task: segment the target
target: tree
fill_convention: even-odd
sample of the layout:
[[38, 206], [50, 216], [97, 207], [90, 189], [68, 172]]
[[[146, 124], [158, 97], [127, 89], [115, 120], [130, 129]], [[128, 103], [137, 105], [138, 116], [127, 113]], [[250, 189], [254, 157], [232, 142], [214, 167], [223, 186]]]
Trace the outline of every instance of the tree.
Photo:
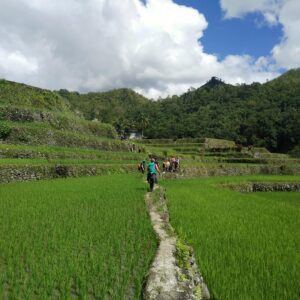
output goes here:
[[136, 126], [139, 131], [141, 131], [142, 138], [144, 135], [144, 131], [149, 125], [149, 121], [150, 123], [149, 117], [148, 117], [143, 113], [141, 113], [137, 119], [136, 122]]

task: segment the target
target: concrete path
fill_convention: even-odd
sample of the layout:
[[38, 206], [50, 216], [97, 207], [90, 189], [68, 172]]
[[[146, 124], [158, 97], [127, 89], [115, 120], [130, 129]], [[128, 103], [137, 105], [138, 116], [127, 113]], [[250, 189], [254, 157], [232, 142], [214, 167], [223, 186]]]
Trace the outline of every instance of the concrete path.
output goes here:
[[[152, 225], [160, 241], [159, 247], [150, 269], [148, 278], [143, 295], [144, 300], [176, 300], [209, 299], [209, 293], [206, 286], [203, 282], [203, 279], [197, 269], [194, 257], [188, 257], [192, 261], [190, 270], [182, 270], [177, 266], [176, 257], [176, 237], [173, 229], [169, 223], [167, 208], [164, 197], [161, 197], [155, 204], [151, 193], [147, 193], [145, 199]], [[185, 278], [184, 280], [180, 280], [180, 278]]]

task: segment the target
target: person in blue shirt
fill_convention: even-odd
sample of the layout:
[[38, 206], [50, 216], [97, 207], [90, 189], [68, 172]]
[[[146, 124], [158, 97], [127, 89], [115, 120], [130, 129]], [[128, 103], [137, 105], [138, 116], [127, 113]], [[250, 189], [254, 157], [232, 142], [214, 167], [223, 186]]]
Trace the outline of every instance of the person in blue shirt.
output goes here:
[[153, 192], [155, 182], [156, 184], [157, 182], [157, 173], [160, 174], [160, 171], [158, 166], [154, 158], [151, 158], [149, 164], [148, 162], [147, 171], [147, 180], [150, 186], [150, 192]]

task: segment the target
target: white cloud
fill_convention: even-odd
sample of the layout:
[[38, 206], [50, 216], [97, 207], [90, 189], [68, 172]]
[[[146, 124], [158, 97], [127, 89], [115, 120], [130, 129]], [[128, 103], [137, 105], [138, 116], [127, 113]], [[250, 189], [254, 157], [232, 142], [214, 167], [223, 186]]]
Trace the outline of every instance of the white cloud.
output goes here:
[[[264, 81], [278, 74], [268, 70], [269, 63], [267, 59], [254, 60], [248, 56], [229, 56], [220, 62], [215, 55], [205, 53], [199, 40], [203, 35], [208, 25], [204, 15], [194, 9], [176, 4], [171, 0], [148, 0], [145, 5], [139, 0], [62, 0], [0, 0], [0, 78], [2, 77], [52, 89], [66, 88], [72, 90], [88, 91], [93, 90], [105, 90], [120, 87], [129, 87], [151, 97], [165, 96], [169, 94], [182, 93], [192, 86], [198, 87], [212, 76], [218, 76], [231, 83], [241, 82]], [[282, 49], [277, 49], [276, 55], [280, 58]]]
[[267, 24], [271, 25], [269, 26], [274, 26], [278, 24], [278, 16], [273, 12], [267, 11], [263, 13], [264, 19], [266, 20]]
[[257, 12], [262, 12], [266, 13], [268, 18], [271, 14], [273, 22], [274, 14], [277, 15], [283, 4], [291, 0], [245, 0], [241, 1], [231, 0], [220, 0], [221, 6], [225, 13], [225, 17], [229, 18], [238, 17], [242, 17], [248, 13]]
[[272, 49], [271, 54], [277, 67], [289, 69], [290, 68], [295, 68], [300, 66], [300, 38], [299, 40], [300, 32], [300, 4], [299, 0], [246, 0], [242, 1], [228, 0], [220, 0], [222, 8], [225, 13], [225, 17], [229, 18], [236, 17], [241, 17], [248, 13], [255, 12], [261, 12], [268, 24], [273, 25], [280, 23], [283, 28], [283, 34], [282, 41]]
[[300, 32], [300, 5], [299, 0], [292, 0], [287, 2], [282, 9], [279, 15], [279, 21], [283, 24], [284, 28], [284, 37], [281, 43], [273, 48], [273, 56], [277, 63], [279, 67], [289, 68], [300, 67], [300, 38], [299, 40]]
[[18, 76], [29, 75], [34, 74], [38, 71], [38, 67], [36, 62], [35, 59], [29, 58], [24, 56], [21, 52], [17, 51], [8, 53], [4, 50], [0, 48], [0, 72], [5, 75], [5, 74], [9, 74], [10, 72], [14, 73], [18, 78]]

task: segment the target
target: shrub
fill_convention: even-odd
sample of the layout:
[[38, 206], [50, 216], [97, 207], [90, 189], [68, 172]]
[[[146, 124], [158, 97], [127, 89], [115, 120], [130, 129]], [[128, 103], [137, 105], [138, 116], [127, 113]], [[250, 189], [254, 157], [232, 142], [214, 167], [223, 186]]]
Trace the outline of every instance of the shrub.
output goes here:
[[300, 159], [300, 145], [298, 145], [294, 147], [289, 153], [292, 157], [299, 157]]
[[9, 125], [6, 122], [0, 121], [0, 139], [1, 139], [5, 140], [10, 134], [11, 133], [11, 129]]
[[57, 165], [56, 167], [55, 165], [55, 172], [58, 177], [67, 177], [68, 175], [68, 167], [66, 166]]

